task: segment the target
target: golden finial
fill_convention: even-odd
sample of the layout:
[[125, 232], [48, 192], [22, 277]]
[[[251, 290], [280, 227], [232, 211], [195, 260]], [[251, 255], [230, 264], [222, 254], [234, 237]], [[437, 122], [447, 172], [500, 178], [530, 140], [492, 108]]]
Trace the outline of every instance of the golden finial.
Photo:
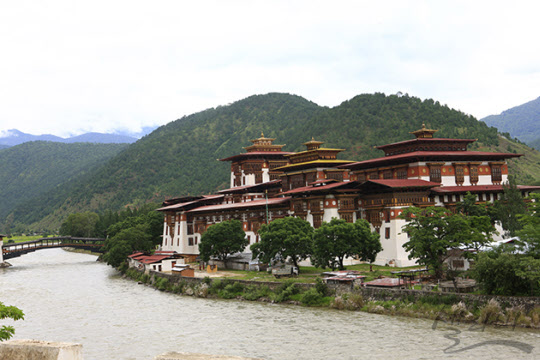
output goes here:
[[264, 135], [262, 130], [261, 133], [261, 138], [264, 138]]

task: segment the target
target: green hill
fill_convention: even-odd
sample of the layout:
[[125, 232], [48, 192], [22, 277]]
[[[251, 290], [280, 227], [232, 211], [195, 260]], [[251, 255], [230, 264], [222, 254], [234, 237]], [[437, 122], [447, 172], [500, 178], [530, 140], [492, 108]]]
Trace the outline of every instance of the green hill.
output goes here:
[[50, 142], [39, 141], [25, 143], [20, 145], [7, 148], [0, 151], [0, 204], [0, 218], [4, 218], [12, 210], [19, 205], [39, 196], [53, 192], [63, 184], [68, 183], [77, 177], [92, 171], [98, 164], [103, 163], [119, 153], [127, 145], [107, 144], [109, 145], [84, 143], [70, 144], [65, 144]]
[[540, 149], [540, 97], [534, 100], [507, 110], [498, 115], [491, 115], [482, 119], [487, 125], [495, 127], [502, 133], [509, 133], [511, 137], [517, 138], [530, 146], [534, 146], [536, 149]]
[[[265, 95], [255, 95], [229, 105], [210, 109], [182, 118], [159, 128], [130, 146], [98, 169], [70, 183], [18, 207], [12, 214], [15, 220], [36, 228], [56, 228], [67, 214], [77, 211], [119, 209], [127, 205], [139, 205], [149, 201], [159, 202], [165, 198], [191, 194], [209, 193], [229, 186], [230, 164], [215, 160], [243, 152], [242, 147], [249, 145], [249, 140], [259, 137], [262, 131], [266, 137], [277, 137], [276, 144], [286, 144], [284, 151], [304, 151], [302, 143], [314, 138], [325, 142], [325, 146], [348, 149], [342, 153], [341, 159], [360, 160], [384, 155], [373, 146], [412, 138], [409, 132], [420, 128], [423, 122], [430, 128], [440, 129], [436, 136], [452, 138], [476, 138], [480, 140], [470, 148], [507, 152], [520, 150], [514, 142], [503, 142], [497, 131], [472, 117], [431, 100], [423, 101], [415, 97], [378, 94], [359, 95], [333, 108], [323, 107], [298, 96], [273, 93]], [[534, 182], [540, 175], [540, 153], [531, 150], [533, 167], [520, 173], [521, 182]], [[510, 165], [516, 169], [521, 169], [519, 160]]]

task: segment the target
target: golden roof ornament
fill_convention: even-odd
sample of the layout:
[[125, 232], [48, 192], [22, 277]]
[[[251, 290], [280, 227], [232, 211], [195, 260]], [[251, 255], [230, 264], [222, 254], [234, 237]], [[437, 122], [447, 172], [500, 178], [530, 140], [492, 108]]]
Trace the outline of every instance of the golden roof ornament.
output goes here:
[[420, 138], [433, 138], [433, 134], [439, 130], [429, 129], [427, 129], [424, 122], [423, 124], [422, 122], [422, 128], [419, 130], [418, 130], [411, 132], [410, 133], [415, 135], [417, 139]]

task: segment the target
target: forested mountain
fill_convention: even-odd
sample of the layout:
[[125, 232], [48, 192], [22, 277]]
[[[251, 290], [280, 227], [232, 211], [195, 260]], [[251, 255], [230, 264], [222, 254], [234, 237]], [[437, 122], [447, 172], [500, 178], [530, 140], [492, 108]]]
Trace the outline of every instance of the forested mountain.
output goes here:
[[[510, 142], [498, 136], [497, 131], [472, 117], [431, 100], [422, 101], [416, 97], [378, 94], [359, 95], [333, 108], [323, 107], [298, 96], [274, 93], [265, 95], [255, 95], [227, 106], [209, 109], [177, 120], [159, 128], [130, 146], [97, 170], [70, 183], [16, 208], [13, 214], [14, 219], [35, 228], [57, 228], [62, 218], [72, 212], [85, 211], [117, 210], [127, 205], [139, 205], [148, 201], [158, 202], [166, 198], [192, 194], [209, 193], [229, 186], [230, 163], [215, 160], [239, 153], [264, 131], [264, 136], [277, 138], [275, 144], [286, 144], [284, 151], [305, 151], [302, 143], [314, 138], [325, 142], [325, 147], [344, 148], [341, 159], [360, 160], [383, 155], [382, 151], [376, 150], [374, 146], [414, 138], [408, 133], [420, 128], [423, 122], [430, 128], [440, 129], [436, 136], [452, 138], [476, 138], [480, 140], [469, 148], [489, 151], [520, 152], [527, 149], [523, 145]], [[519, 174], [521, 182], [533, 182], [540, 174], [540, 153], [531, 150], [526, 170], [520, 169], [520, 159], [509, 164]]]
[[123, 143], [132, 143], [136, 141], [136, 138], [124, 135], [99, 133], [92, 132], [68, 138], [64, 138], [53, 135], [35, 135], [24, 133], [16, 129], [12, 129], [5, 132], [5, 133], [0, 139], [0, 148], [18, 145], [28, 142], [35, 141], [44, 141], [64, 143], [76, 143], [80, 142], [99, 143], [105, 144], [112, 143], [120, 144]]
[[[127, 145], [111, 144], [65, 144], [40, 141], [42, 142], [30, 142], [8, 148], [0, 151], [0, 218], [4, 218], [15, 207], [38, 196], [47, 194], [62, 185], [71, 181], [75, 178], [93, 170], [99, 164], [105, 162], [127, 147]], [[7, 220], [12, 221], [13, 216]]]
[[498, 115], [491, 115], [482, 119], [487, 125], [495, 127], [502, 133], [509, 133], [512, 137], [517, 138], [530, 146], [534, 146], [536, 149], [540, 149], [540, 97], [534, 100], [507, 110]]

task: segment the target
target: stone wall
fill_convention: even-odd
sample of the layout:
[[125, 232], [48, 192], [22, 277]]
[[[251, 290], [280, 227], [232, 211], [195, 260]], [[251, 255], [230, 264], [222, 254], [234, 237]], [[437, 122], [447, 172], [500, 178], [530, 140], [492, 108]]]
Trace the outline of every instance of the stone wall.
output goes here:
[[[451, 293], [431, 291], [406, 289], [396, 289], [376, 288], [352, 286], [349, 284], [329, 284], [328, 288], [338, 294], [349, 293], [353, 292], [360, 293], [367, 301], [368, 299], [384, 301], [398, 300], [407, 301], [417, 301], [421, 298], [433, 297], [433, 302], [442, 303], [457, 303], [461, 301], [468, 305], [482, 306], [494, 298], [503, 308], [515, 306], [522, 306], [528, 311], [536, 307], [540, 307], [540, 297], [496, 296], [498, 295], [480, 295], [465, 293]], [[275, 290], [284, 283], [280, 282], [266, 282], [243, 280], [237, 280], [222, 278], [208, 278], [211, 280], [205, 280], [205, 278], [196, 278], [184, 277], [174, 274], [169, 274], [151, 271], [152, 283], [159, 277], [167, 278], [171, 284], [177, 284], [182, 281], [188, 284], [194, 285], [218, 279], [230, 282], [238, 282], [244, 285], [257, 286], [268, 286], [271, 290]], [[307, 290], [315, 286], [315, 284], [309, 283], [295, 283], [300, 289]]]
[[366, 288], [365, 288], [358, 288], [352, 291], [361, 293], [365, 299], [370, 299], [383, 301], [398, 300], [416, 301], [422, 298], [432, 297], [439, 303], [454, 302], [456, 303], [462, 301], [468, 305], [476, 305], [480, 306], [487, 303], [492, 299], [496, 300], [503, 307], [522, 306], [528, 311], [536, 307], [540, 307], [540, 297], [526, 297], [508, 296], [486, 295], [481, 295], [465, 293], [445, 293], [430, 291], [403, 289]]

